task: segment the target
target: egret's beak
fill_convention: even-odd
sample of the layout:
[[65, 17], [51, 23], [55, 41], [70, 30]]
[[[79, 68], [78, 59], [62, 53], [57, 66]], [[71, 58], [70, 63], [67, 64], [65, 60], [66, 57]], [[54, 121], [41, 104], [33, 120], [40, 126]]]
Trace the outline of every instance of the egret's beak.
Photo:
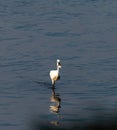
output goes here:
[[62, 67], [60, 61], [58, 64], [59, 68], [61, 68]]

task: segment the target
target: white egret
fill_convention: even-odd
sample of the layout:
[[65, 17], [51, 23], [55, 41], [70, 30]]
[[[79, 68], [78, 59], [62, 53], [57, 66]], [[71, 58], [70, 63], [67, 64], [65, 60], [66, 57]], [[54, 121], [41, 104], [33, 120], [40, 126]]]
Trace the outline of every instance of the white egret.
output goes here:
[[50, 72], [50, 76], [52, 83], [53, 87], [55, 84], [55, 80], [56, 82], [59, 78], [60, 79], [59, 69], [62, 67], [59, 59], [57, 59], [57, 70], [51, 70]]

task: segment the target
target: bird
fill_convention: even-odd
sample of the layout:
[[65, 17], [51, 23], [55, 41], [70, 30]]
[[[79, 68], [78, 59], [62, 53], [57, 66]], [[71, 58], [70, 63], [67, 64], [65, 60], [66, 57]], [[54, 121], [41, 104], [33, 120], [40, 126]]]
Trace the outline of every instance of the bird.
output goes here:
[[51, 70], [50, 73], [50, 78], [52, 82], [52, 86], [54, 87], [55, 86], [55, 82], [60, 79], [59, 69], [62, 67], [60, 61], [60, 59], [57, 59], [57, 69], [55, 70]]

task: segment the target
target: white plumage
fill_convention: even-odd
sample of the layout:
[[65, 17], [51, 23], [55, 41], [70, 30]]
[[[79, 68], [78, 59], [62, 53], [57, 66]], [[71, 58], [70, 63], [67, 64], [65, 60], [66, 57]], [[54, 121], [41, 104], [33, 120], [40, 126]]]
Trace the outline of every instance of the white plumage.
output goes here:
[[55, 84], [55, 80], [56, 82], [59, 78], [60, 80], [59, 70], [61, 67], [60, 61], [61, 60], [57, 59], [57, 70], [51, 70], [50, 72], [50, 76], [52, 83], [53, 87]]

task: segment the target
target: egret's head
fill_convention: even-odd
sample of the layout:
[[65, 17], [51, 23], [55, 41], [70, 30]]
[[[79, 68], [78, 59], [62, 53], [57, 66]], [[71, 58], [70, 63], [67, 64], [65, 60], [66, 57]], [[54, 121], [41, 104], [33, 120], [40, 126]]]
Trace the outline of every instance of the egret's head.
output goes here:
[[57, 67], [60, 68], [62, 67], [59, 59], [57, 59]]

